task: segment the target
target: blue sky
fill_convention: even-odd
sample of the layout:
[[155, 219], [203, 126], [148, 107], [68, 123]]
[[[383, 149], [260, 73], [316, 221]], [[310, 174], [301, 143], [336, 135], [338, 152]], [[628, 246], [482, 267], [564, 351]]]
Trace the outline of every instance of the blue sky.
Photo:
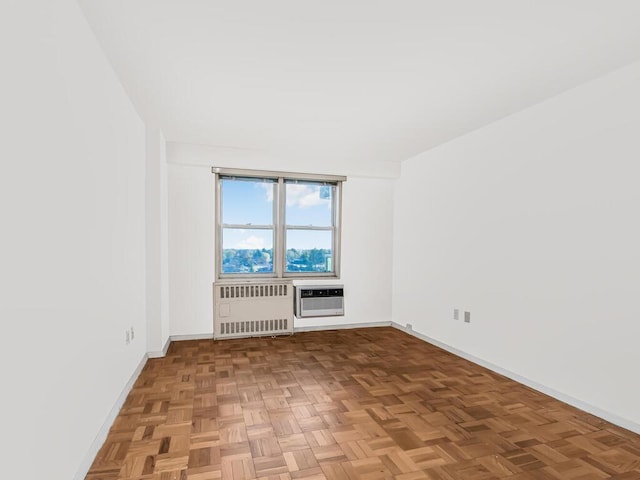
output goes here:
[[[273, 200], [275, 183], [266, 181], [243, 181], [222, 179], [222, 218], [224, 223], [243, 225], [269, 225], [273, 223]], [[287, 224], [305, 226], [331, 226], [331, 187], [305, 184], [286, 184], [286, 214]], [[234, 248], [273, 248], [273, 232], [269, 230], [241, 229], [226, 229], [223, 235], [223, 249]], [[307, 249], [314, 248], [331, 248], [331, 232], [321, 231], [290, 231], [287, 236], [287, 248]]]

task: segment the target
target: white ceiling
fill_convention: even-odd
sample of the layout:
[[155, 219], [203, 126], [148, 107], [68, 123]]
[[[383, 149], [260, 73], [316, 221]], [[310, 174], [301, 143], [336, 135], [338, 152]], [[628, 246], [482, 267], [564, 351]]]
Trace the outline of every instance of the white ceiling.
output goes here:
[[78, 0], [120, 79], [146, 122], [160, 126], [169, 141], [258, 150], [304, 163], [328, 161], [346, 164], [398, 162], [640, 58], [640, 0], [414, 0], [224, 0]]

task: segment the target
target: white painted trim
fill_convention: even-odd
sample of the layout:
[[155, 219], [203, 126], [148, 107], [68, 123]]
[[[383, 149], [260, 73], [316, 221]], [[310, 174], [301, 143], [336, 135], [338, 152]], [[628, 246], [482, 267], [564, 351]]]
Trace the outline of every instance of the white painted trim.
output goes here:
[[148, 355], [145, 354], [127, 382], [108, 415], [87, 452], [73, 480], [84, 480], [100, 449], [104, 443], [111, 428], [133, 386], [141, 373], [148, 359]]
[[161, 351], [148, 352], [147, 354], [148, 358], [161, 358], [165, 356], [171, 342], [171, 338], [169, 336], [166, 341]]
[[567, 404], [635, 433], [640, 435], [640, 424], [634, 422], [607, 411], [581, 401], [575, 398], [536, 382], [460, 350], [394, 322], [390, 322], [391, 326], [406, 333], [445, 350], [453, 354], [490, 370], [547, 395]]
[[321, 182], [343, 182], [347, 181], [347, 177], [342, 175], [330, 175], [311, 173], [277, 171], [273, 171], [254, 169], [245, 169], [221, 167], [214, 166], [211, 170], [214, 174], [225, 176], [229, 176], [249, 178], [263, 178], [276, 179], [281, 177], [286, 180], [305, 180]]
[[178, 335], [172, 335], [170, 336], [170, 340], [171, 342], [175, 341], [190, 340], [214, 339], [213, 333], [209, 333], [207, 334], [200, 334]]
[[378, 322], [371, 322], [351, 324], [340, 324], [332, 325], [316, 326], [294, 327], [294, 333], [302, 332], [321, 331], [331, 330], [346, 329], [364, 328], [379, 327], [385, 327], [392, 326], [392, 322], [388, 321], [382, 321]]
[[147, 355], [148, 358], [160, 358], [165, 357], [171, 342], [175, 341], [192, 340], [213, 339], [213, 334], [191, 334], [189, 335], [173, 335], [168, 338], [167, 339], [164, 346], [161, 351], [148, 352]]

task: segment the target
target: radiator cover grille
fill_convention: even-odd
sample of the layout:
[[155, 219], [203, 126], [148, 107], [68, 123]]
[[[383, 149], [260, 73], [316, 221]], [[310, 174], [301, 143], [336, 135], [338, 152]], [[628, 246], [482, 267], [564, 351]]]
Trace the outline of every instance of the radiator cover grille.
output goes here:
[[272, 282], [214, 282], [214, 338], [219, 339], [258, 336], [273, 336], [293, 333], [293, 286], [291, 281], [284, 280]]

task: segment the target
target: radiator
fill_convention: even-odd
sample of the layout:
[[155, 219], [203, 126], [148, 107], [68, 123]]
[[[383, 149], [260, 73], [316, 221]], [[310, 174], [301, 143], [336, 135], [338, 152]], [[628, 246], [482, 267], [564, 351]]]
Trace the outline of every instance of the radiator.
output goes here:
[[214, 335], [215, 339], [293, 334], [293, 285], [291, 281], [284, 280], [269, 282], [214, 282]]

